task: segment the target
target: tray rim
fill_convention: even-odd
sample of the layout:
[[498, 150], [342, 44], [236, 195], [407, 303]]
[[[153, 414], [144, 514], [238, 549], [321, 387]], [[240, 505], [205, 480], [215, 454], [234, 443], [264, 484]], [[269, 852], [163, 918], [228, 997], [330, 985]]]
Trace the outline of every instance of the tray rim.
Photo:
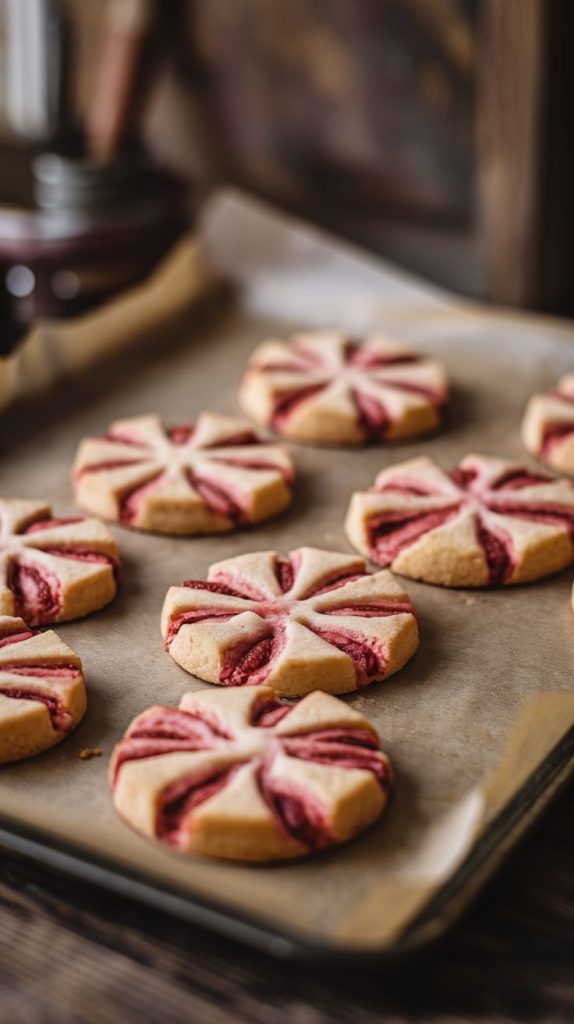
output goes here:
[[309, 962], [368, 964], [393, 959], [415, 952], [442, 936], [470, 904], [519, 840], [536, 822], [541, 812], [574, 775], [574, 726], [570, 726], [546, 756], [528, 776], [511, 799], [494, 817], [453, 874], [442, 884], [425, 905], [404, 927], [394, 942], [387, 946], [377, 945], [375, 940], [361, 947], [300, 930], [229, 906], [150, 879], [146, 874], [115, 864], [113, 860], [29, 826], [0, 813], [0, 851], [8, 850], [27, 859], [73, 876], [83, 882], [111, 891], [194, 925], [205, 928], [278, 958]]

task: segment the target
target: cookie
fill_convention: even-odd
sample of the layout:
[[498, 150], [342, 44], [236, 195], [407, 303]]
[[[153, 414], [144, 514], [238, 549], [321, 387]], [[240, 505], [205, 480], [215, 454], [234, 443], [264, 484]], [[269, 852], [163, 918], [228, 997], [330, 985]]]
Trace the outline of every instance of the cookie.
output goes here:
[[261, 687], [228, 691], [203, 690], [183, 696], [178, 710], [156, 705], [136, 718], [115, 750], [111, 768], [114, 805], [119, 814], [137, 831], [184, 851], [220, 858], [259, 862], [299, 857], [346, 841], [371, 824], [381, 813], [388, 798], [392, 770], [372, 725], [362, 715], [334, 697], [316, 690], [295, 705], [282, 702], [273, 688]]
[[557, 471], [574, 475], [574, 373], [561, 377], [555, 388], [545, 393], [533, 395], [528, 402], [522, 423], [521, 434], [523, 442], [527, 450]]
[[358, 444], [370, 441], [397, 440], [433, 430], [439, 425], [447, 396], [447, 381], [443, 370], [437, 362], [419, 356], [403, 345], [379, 335], [373, 335], [360, 342], [342, 333], [313, 332], [294, 335], [288, 342], [271, 340], [258, 347], [253, 354], [240, 384], [239, 400], [243, 410], [257, 422], [274, 429], [289, 439], [320, 444]]
[[0, 616], [0, 764], [27, 758], [50, 748], [61, 741], [80, 721], [86, 709], [86, 696], [80, 658], [52, 631], [34, 634], [19, 617]]
[[371, 490], [353, 494], [346, 520], [347, 535], [355, 547], [378, 563], [408, 577], [446, 586], [480, 587], [520, 583], [540, 579], [569, 565], [574, 557], [572, 534], [574, 526], [574, 485], [566, 480], [532, 472], [519, 463], [495, 457], [469, 455], [449, 474], [429, 458], [418, 458], [386, 468], [377, 477]]
[[119, 563], [117, 543], [106, 527], [96, 519], [85, 519], [81, 517], [52, 518], [51, 506], [33, 500], [15, 499], [0, 499], [0, 615], [21, 615], [30, 626], [78, 618], [101, 608], [112, 600], [116, 592]]
[[402, 668], [418, 647], [418, 627], [411, 601], [388, 571], [369, 573], [362, 558], [303, 546], [282, 560], [275, 551], [261, 551], [238, 556], [210, 566], [207, 581], [190, 580], [169, 590], [164, 603], [161, 626], [167, 650], [180, 666], [204, 680], [226, 686], [258, 685], [266, 682], [283, 695], [296, 696], [318, 689], [333, 693], [352, 691], [386, 677]]
[[156, 532], [185, 535], [220, 533], [267, 519], [281, 512], [291, 501], [294, 472], [292, 462], [283, 447], [263, 442], [243, 420], [203, 411], [194, 423], [171, 428], [164, 426], [159, 416], [147, 415], [114, 422], [103, 437], [86, 439], [80, 444], [73, 468], [73, 486], [78, 504], [90, 512], [133, 528]]

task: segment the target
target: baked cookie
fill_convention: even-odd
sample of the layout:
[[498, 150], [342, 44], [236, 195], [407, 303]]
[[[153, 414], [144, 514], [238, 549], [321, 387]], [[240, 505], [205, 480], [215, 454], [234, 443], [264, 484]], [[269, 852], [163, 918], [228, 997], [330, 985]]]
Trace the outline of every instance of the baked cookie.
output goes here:
[[112, 600], [116, 592], [119, 563], [117, 543], [106, 527], [96, 519], [85, 519], [81, 517], [52, 518], [51, 506], [33, 500], [15, 499], [0, 499], [0, 614], [22, 616], [30, 626], [78, 618], [101, 608]]
[[347, 535], [354, 545], [380, 565], [390, 565], [397, 573], [434, 584], [471, 587], [520, 583], [539, 579], [569, 565], [574, 557], [572, 534], [574, 526], [574, 486], [566, 480], [532, 472], [519, 463], [492, 457], [468, 455], [452, 473], [448, 473], [428, 458], [417, 458], [385, 469], [378, 475], [372, 490], [353, 494], [346, 521]]
[[371, 824], [380, 815], [386, 803], [391, 781], [390, 761], [380, 749], [377, 734], [368, 720], [337, 698], [315, 690], [296, 705], [283, 703], [273, 688], [225, 691], [204, 690], [184, 695], [178, 710], [156, 705], [136, 718], [115, 750], [111, 768], [114, 804], [119, 814], [139, 832], [185, 851], [221, 858], [249, 861], [265, 861], [298, 857], [346, 841]]
[[368, 441], [397, 440], [432, 430], [438, 426], [447, 397], [447, 381], [441, 366], [434, 361], [419, 356], [403, 345], [379, 335], [369, 336], [362, 342], [341, 333], [314, 332], [294, 335], [289, 342], [270, 340], [256, 349], [243, 376], [239, 391], [239, 400], [242, 407], [256, 422], [273, 427], [287, 438], [314, 443], [357, 444]]
[[522, 423], [521, 432], [523, 442], [528, 451], [559, 472], [574, 475], [574, 373], [561, 377], [555, 388], [545, 393], [533, 395], [528, 402]]
[[85, 439], [80, 445], [73, 468], [73, 485], [78, 504], [89, 511], [133, 528], [182, 535], [219, 533], [272, 517], [282, 511], [292, 499], [293, 464], [282, 447], [263, 442], [243, 420], [203, 411], [193, 424], [166, 429], [159, 416], [149, 415], [116, 421], [103, 437]]
[[210, 566], [207, 581], [191, 580], [169, 590], [164, 603], [161, 627], [167, 650], [181, 667], [204, 680], [226, 686], [267, 684], [286, 696], [297, 696], [319, 689], [335, 694], [350, 691], [386, 677], [402, 668], [418, 647], [418, 628], [411, 601], [388, 571], [367, 573], [363, 558], [304, 546], [283, 559], [273, 551], [261, 551], [238, 556]]
[[20, 617], [0, 616], [0, 764], [27, 758], [50, 748], [62, 740], [80, 721], [86, 709], [86, 696], [80, 658], [52, 631], [33, 634]]

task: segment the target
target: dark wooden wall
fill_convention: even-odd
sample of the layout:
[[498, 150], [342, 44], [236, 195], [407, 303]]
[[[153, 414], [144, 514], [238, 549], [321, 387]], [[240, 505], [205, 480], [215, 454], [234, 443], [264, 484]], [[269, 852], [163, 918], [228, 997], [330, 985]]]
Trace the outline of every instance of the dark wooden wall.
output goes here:
[[569, 0], [333, 0], [294, 0], [287, 6], [268, 0], [196, 0], [190, 10], [186, 65], [203, 109], [207, 136], [218, 173], [347, 235], [443, 283], [478, 296], [511, 305], [571, 313], [574, 308], [570, 266], [574, 237], [574, 208], [571, 198], [574, 104], [573, 60], [574, 4]]

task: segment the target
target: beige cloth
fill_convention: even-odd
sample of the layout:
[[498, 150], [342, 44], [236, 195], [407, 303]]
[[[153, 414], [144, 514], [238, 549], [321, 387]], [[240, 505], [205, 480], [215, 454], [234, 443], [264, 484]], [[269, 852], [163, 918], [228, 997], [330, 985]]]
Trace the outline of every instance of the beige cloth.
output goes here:
[[81, 371], [97, 361], [150, 337], [153, 332], [181, 314], [208, 291], [215, 280], [203, 246], [193, 235], [181, 239], [145, 282], [127, 291], [95, 310], [73, 319], [43, 321], [34, 326], [15, 351], [7, 357], [0, 357], [0, 408], [17, 399], [27, 397], [54, 384], [61, 377]]

